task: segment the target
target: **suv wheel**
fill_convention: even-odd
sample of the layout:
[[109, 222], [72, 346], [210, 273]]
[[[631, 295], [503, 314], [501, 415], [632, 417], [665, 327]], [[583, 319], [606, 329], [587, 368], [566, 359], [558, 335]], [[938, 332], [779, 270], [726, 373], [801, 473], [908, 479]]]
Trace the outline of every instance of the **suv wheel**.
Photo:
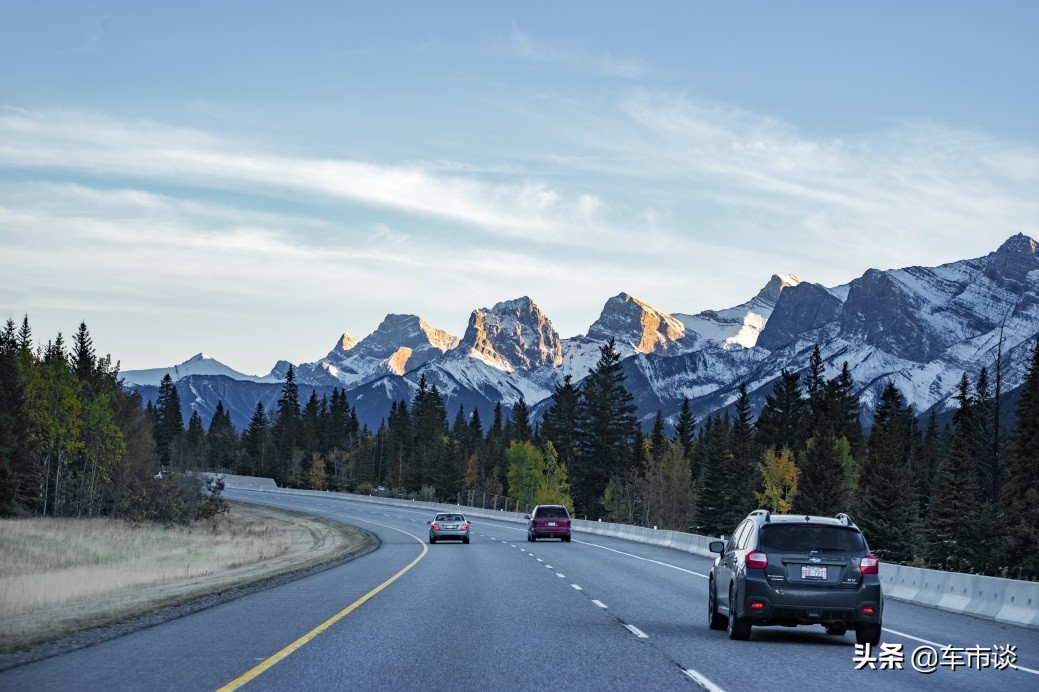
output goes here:
[[751, 624], [747, 619], [737, 617], [737, 606], [733, 591], [730, 587], [729, 602], [729, 613], [727, 625], [727, 630], [729, 638], [733, 640], [745, 640], [749, 639], [751, 628]]
[[568, 533], [563, 539], [564, 542], [571, 542], [571, 537]]
[[876, 646], [880, 643], [881, 633], [881, 625], [878, 623], [861, 623], [856, 626], [856, 642], [861, 645], [868, 644], [872, 646]]
[[727, 619], [717, 612], [717, 601], [715, 585], [713, 580], [709, 587], [709, 628], [713, 630], [724, 630], [727, 626]]

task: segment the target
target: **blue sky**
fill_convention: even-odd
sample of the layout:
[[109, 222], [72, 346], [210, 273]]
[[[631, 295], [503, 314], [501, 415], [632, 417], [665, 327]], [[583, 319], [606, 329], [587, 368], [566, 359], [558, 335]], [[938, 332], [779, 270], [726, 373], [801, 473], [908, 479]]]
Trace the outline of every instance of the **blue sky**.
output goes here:
[[624, 290], [668, 312], [726, 308], [751, 298], [776, 272], [831, 286], [849, 282], [868, 269], [935, 264], [986, 254], [1014, 233], [1039, 234], [1039, 2], [494, 3], [0, 2], [0, 319], [29, 317], [38, 340], [87, 322], [98, 348], [131, 369], [169, 365], [203, 351], [244, 372], [265, 373], [277, 359], [312, 362], [329, 351], [342, 331], [363, 338], [390, 312], [416, 314], [461, 337], [472, 310], [526, 294], [539, 304], [563, 337], [585, 332], [609, 297]]

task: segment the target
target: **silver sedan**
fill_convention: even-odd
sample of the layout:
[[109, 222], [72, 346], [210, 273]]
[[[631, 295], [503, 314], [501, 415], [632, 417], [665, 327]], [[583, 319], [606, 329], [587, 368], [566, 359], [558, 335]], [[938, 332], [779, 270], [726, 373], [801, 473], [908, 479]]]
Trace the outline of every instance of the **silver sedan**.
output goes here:
[[467, 545], [470, 541], [470, 523], [462, 514], [452, 513], [437, 513], [432, 521], [426, 522], [429, 526], [429, 543], [434, 544], [441, 539], [460, 540]]

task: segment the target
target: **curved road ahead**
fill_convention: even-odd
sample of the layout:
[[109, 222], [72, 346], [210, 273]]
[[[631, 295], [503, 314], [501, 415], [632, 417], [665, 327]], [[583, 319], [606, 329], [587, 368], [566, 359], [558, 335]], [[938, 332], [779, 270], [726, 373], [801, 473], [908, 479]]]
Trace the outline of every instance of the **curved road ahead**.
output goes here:
[[[309, 513], [359, 526], [380, 537], [381, 548], [351, 562], [103, 643], [0, 673], [0, 690], [209, 690], [240, 685], [247, 690], [326, 689], [400, 690], [539, 689], [774, 689], [807, 691], [862, 688], [954, 690], [1039, 689], [1039, 631], [887, 600], [883, 642], [902, 645], [906, 657], [903, 670], [855, 670], [853, 632], [841, 637], [826, 636], [821, 628], [755, 628], [750, 642], [736, 642], [706, 627], [708, 558], [662, 548], [578, 533], [569, 545], [554, 540], [528, 544], [521, 524], [475, 519], [471, 543], [425, 544], [426, 522], [433, 513], [352, 501], [328, 494], [301, 495], [229, 490], [226, 497]], [[931, 675], [915, 671], [908, 658], [916, 647], [950, 645], [958, 649], [1016, 645], [1018, 670], [941, 667]]]

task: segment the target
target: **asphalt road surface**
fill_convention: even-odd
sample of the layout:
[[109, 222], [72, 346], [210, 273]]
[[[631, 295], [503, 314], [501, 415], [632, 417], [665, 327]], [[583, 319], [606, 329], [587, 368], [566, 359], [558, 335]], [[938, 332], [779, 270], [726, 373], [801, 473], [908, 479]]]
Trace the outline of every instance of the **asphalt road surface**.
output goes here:
[[[807, 691], [853, 688], [954, 690], [1039, 689], [1039, 631], [888, 600], [885, 607], [883, 643], [902, 647], [902, 669], [885, 669], [882, 662], [855, 661], [854, 633], [828, 637], [821, 627], [755, 628], [749, 642], [730, 641], [724, 632], [708, 630], [706, 612], [709, 559], [669, 549], [577, 533], [570, 544], [554, 541], [527, 542], [522, 524], [475, 519], [470, 543], [426, 544], [426, 524], [433, 512], [350, 501], [333, 495], [298, 495], [229, 490], [226, 497], [305, 512], [359, 526], [379, 536], [380, 548], [345, 564], [112, 640], [1, 672], [0, 690], [204, 690], [244, 688], [250, 690], [331, 689], [410, 690], [563, 689], [572, 690], [767, 689]], [[932, 674], [913, 669], [914, 651], [930, 646], [940, 657]], [[992, 647], [1016, 646], [1016, 669], [993, 665], [1008, 658], [991, 655]]]

